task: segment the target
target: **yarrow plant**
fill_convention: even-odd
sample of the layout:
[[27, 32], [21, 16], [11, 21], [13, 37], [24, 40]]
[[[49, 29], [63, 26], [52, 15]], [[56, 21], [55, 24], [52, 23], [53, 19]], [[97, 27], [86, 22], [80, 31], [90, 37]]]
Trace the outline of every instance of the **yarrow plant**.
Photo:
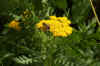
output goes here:
[[[0, 66], [100, 66], [100, 29], [96, 24], [96, 18], [90, 18], [90, 5], [88, 0], [17, 0], [10, 0], [7, 2], [10, 6], [4, 8], [8, 8], [6, 11], [1, 5], [0, 12], [2, 15], [0, 15], [0, 22], [1, 23], [3, 23], [3, 25], [1, 24], [0, 25], [0, 29], [4, 25], [4, 30], [0, 30], [0, 61]], [[8, 12], [7, 16], [6, 13], [2, 13], [2, 12]], [[5, 16], [6, 16], [8, 17], [4, 19]], [[5, 15], [4, 17], [1, 16]], [[5, 25], [4, 23], [7, 22]], [[3, 10], [3, 11], [1, 12], [1, 10]], [[12, 2], [12, 5], [10, 5], [11, 4]], [[15, 5], [14, 7], [12, 6]], [[89, 20], [88, 18], [89, 15]]]
[[69, 21], [67, 17], [62, 17], [50, 16], [50, 19], [46, 20], [40, 20], [40, 22], [36, 24], [37, 28], [39, 28], [43, 31], [47, 31], [47, 30], [51, 32], [53, 35], [54, 36], [61, 36], [66, 37], [72, 33], [72, 27], [70, 26], [71, 22], [70, 19]]

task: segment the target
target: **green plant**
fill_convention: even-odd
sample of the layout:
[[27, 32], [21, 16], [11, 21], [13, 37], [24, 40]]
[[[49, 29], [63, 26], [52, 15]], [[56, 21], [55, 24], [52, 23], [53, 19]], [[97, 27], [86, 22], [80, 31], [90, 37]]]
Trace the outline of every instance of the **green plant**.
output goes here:
[[[87, 19], [90, 11], [90, 4], [88, 0], [81, 1], [77, 0], [72, 0], [73, 4], [72, 5], [72, 10], [67, 10], [65, 9], [68, 8], [67, 0], [62, 0], [64, 1], [58, 0], [25, 0], [27, 1], [21, 0], [22, 1], [18, 0], [8, 0], [10, 1], [6, 4], [14, 5], [12, 7], [8, 6], [9, 7], [5, 10], [3, 12], [3, 7], [1, 8], [0, 9], [1, 12], [1, 9], [3, 13], [9, 15], [10, 17], [7, 24], [4, 25], [5, 27], [1, 33], [0, 34], [0, 65], [3, 66], [34, 66], [32, 65], [39, 66], [99, 66], [100, 62], [100, 57], [99, 53], [100, 48], [99, 43], [100, 45], [100, 30], [97, 26], [98, 29], [97, 30], [95, 29], [96, 25], [96, 18], [94, 17], [90, 19]], [[77, 30], [74, 26], [72, 34], [67, 37], [55, 37], [49, 32], [42, 31], [37, 28], [36, 29], [36, 24], [43, 19], [49, 19], [49, 16], [55, 15], [57, 15], [52, 12], [54, 12], [56, 7], [61, 9], [64, 10], [64, 16], [67, 17], [70, 19], [71, 19], [72, 24], [74, 24], [77, 26]], [[20, 23], [21, 30], [19, 31], [15, 30], [17, 29], [9, 28], [8, 24], [13, 20], [14, 20]], [[72, 15], [69, 13], [67, 12], [69, 11], [73, 14]], [[73, 18], [71, 18], [68, 17], [70, 16]], [[17, 7], [16, 5], [17, 3]], [[6, 11], [7, 10], [7, 13]]]

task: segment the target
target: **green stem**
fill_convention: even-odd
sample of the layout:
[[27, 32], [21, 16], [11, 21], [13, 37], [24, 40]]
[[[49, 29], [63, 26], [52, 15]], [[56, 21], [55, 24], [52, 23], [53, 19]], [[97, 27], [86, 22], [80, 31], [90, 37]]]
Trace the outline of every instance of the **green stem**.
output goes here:
[[92, 9], [97, 21], [97, 22], [100, 27], [100, 22], [96, 12], [94, 6], [92, 2], [92, 0], [89, 0], [91, 5]]
[[52, 66], [52, 63], [51, 58], [47, 58], [44, 62], [44, 66]]

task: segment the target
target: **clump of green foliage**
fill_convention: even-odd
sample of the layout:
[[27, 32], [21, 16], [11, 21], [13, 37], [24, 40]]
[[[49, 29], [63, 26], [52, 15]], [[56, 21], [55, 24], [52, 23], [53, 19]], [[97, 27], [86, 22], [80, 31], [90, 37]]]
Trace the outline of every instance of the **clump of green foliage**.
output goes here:
[[[0, 8], [0, 14], [3, 15], [7, 14], [6, 15], [10, 16], [9, 20], [6, 22], [8, 23], [12, 21], [13, 20], [17, 20], [21, 23], [20, 26], [22, 27], [21, 31], [18, 31], [8, 28], [7, 24], [4, 25], [5, 27], [1, 33], [0, 34], [0, 65], [3, 66], [34, 66], [32, 65], [37, 66], [99, 66], [100, 64], [100, 54], [99, 56], [100, 50], [100, 41], [99, 43], [100, 37], [100, 29], [98, 26], [97, 29], [95, 29], [96, 25], [96, 18], [94, 17], [90, 19], [87, 19], [91, 8], [88, 0], [72, 0], [73, 4], [71, 9], [68, 8], [68, 4], [67, 0], [8, 0], [8, 2], [6, 1], [3, 2], [5, 3], [0, 5], [4, 6]], [[56, 15], [54, 12], [56, 7], [64, 11], [63, 17], [64, 16], [69, 17], [69, 19], [71, 19], [73, 25], [74, 23], [77, 27], [78, 28], [73, 27], [73, 32], [70, 36], [66, 37], [53, 37], [50, 33], [41, 31], [37, 29], [35, 25], [42, 19], [48, 19], [49, 16]], [[28, 12], [28, 14], [27, 15], [23, 13], [26, 9]], [[7, 6], [7, 7], [2, 5], [6, 4]], [[22, 15], [27, 16], [23, 18], [24, 17]], [[70, 11], [71, 13], [71, 14], [69, 13]]]

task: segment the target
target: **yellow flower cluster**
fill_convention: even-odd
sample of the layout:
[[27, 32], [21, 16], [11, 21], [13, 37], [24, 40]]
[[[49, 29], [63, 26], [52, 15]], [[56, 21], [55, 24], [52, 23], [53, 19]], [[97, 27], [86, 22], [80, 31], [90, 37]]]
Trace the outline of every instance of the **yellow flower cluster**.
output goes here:
[[20, 23], [18, 21], [14, 20], [12, 21], [8, 24], [9, 29], [10, 28], [12, 28], [19, 31], [21, 30], [21, 27], [19, 25]]
[[72, 27], [70, 26], [71, 22], [71, 21], [66, 18], [68, 17], [62, 17], [50, 16], [50, 19], [48, 20], [42, 20], [38, 23], [36, 24], [37, 28], [39, 28], [44, 31], [48, 31], [47, 30], [53, 33], [53, 36], [61, 36], [66, 37], [72, 33]]

